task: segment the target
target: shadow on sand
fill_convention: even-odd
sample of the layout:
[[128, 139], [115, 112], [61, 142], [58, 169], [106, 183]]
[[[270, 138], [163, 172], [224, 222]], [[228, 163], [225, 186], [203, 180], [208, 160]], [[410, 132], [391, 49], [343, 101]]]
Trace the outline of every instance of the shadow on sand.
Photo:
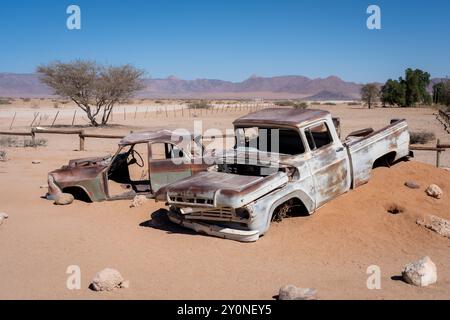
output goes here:
[[151, 214], [151, 219], [140, 223], [139, 226], [142, 227], [146, 227], [153, 228], [165, 231], [170, 234], [178, 234], [195, 235], [199, 235], [192, 230], [182, 227], [170, 221], [167, 215], [168, 211], [165, 209], [159, 209]]

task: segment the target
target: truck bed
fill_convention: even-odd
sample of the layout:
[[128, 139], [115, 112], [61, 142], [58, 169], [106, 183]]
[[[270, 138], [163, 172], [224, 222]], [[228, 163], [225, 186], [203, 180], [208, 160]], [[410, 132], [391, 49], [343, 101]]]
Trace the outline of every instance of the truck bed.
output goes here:
[[353, 181], [352, 186], [354, 188], [363, 184], [369, 180], [372, 168], [376, 160], [384, 156], [389, 158], [389, 160], [394, 161], [409, 155], [409, 133], [407, 129], [407, 124], [405, 120], [396, 120], [396, 121], [381, 129], [373, 132], [365, 136], [359, 137], [349, 137], [343, 142], [347, 150], [350, 162], [352, 178]]

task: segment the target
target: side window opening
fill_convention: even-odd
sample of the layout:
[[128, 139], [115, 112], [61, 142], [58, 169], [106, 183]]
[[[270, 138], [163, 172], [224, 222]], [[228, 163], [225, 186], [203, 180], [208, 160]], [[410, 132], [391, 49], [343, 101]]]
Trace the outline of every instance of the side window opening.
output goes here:
[[332, 143], [333, 141], [330, 132], [326, 123], [322, 121], [322, 123], [312, 126], [306, 129], [305, 128], [305, 133], [307, 141], [309, 146], [312, 151], [323, 147]]
[[151, 146], [152, 156], [152, 160], [167, 160], [171, 159], [182, 158], [184, 157], [184, 153], [182, 149], [177, 146], [173, 145], [169, 143], [153, 143]]
[[165, 144], [163, 143], [155, 143], [151, 144], [151, 156], [152, 160], [166, 160], [166, 151]]

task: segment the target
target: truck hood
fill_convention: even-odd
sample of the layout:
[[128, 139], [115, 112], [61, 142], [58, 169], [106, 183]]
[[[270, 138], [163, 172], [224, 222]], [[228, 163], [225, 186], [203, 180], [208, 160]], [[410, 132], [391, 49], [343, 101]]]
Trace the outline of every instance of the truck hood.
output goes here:
[[286, 173], [282, 172], [277, 172], [271, 175], [265, 177], [257, 176], [250, 176], [218, 172], [201, 172], [193, 176], [179, 181], [161, 188], [156, 195], [156, 199], [162, 201], [166, 201], [170, 204], [184, 206], [228, 207], [233, 208], [239, 208], [280, 187], [288, 182], [288, 177]]
[[70, 160], [68, 166], [72, 168], [77, 167], [82, 167], [99, 166], [103, 166], [108, 165], [112, 158], [111, 156], [105, 156], [103, 157], [91, 157], [76, 159]]

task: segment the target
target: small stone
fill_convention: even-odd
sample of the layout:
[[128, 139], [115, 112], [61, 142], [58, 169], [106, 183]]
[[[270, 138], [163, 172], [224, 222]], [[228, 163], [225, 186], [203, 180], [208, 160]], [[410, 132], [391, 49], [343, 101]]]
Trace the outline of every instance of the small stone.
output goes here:
[[32, 164], [40, 164], [41, 162], [41, 160], [34, 160], [33, 159]]
[[124, 281], [120, 284], [120, 288], [123, 288], [128, 289], [130, 285], [130, 283], [127, 279], [126, 281]]
[[142, 195], [136, 195], [132, 201], [132, 204], [130, 206], [131, 208], [135, 207], [139, 207], [143, 205], [144, 203], [148, 201], [148, 198], [146, 196]]
[[420, 220], [420, 219], [416, 221], [417, 224], [425, 227], [437, 233], [442, 236], [450, 238], [450, 221], [433, 215], [428, 215], [426, 219]]
[[74, 200], [74, 196], [71, 194], [65, 193], [61, 193], [56, 196], [54, 204], [59, 205], [66, 205], [71, 204]]
[[407, 283], [417, 286], [427, 286], [436, 283], [437, 279], [437, 273], [436, 266], [427, 255], [418, 261], [407, 264], [404, 268], [402, 275], [403, 280]]
[[279, 293], [278, 299], [281, 300], [316, 300], [317, 298], [317, 290], [312, 288], [299, 288], [293, 285], [287, 285], [280, 288]]
[[96, 274], [90, 286], [91, 289], [95, 291], [110, 291], [116, 288], [120, 288], [124, 280], [119, 271], [111, 268], [105, 268]]
[[5, 213], [0, 213], [0, 225], [2, 225], [5, 219], [6, 220], [8, 217], [9, 216]]
[[0, 150], [0, 162], [4, 162], [8, 161], [8, 159], [6, 151], [4, 151]]
[[439, 199], [441, 198], [443, 193], [440, 187], [434, 184], [431, 184], [426, 190], [426, 192], [428, 195], [437, 199]]
[[420, 187], [420, 185], [413, 181], [406, 181], [405, 184], [405, 186], [409, 187], [407, 188], [415, 189], [419, 189]]

